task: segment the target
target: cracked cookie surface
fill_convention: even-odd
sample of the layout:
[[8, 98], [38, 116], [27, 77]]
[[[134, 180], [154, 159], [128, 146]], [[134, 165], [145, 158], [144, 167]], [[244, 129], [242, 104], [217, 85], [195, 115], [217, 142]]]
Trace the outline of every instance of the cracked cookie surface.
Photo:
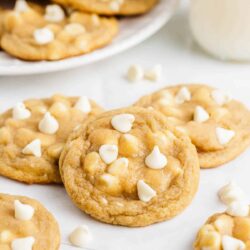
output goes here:
[[94, 14], [89, 14], [78, 12], [73, 12], [67, 15], [61, 7], [57, 5], [49, 5], [45, 8], [39, 7], [38, 9], [30, 5], [27, 4], [27, 10], [20, 12], [14, 10], [7, 13], [4, 18], [4, 33], [1, 39], [2, 48], [11, 55], [24, 60], [38, 61], [43, 60], [58, 60], [88, 53], [94, 50], [109, 44], [116, 35], [118, 31], [118, 22], [113, 18], [100, 17]]
[[131, 107], [123, 109], [106, 112], [84, 122], [80, 129], [71, 134], [60, 157], [60, 171], [67, 192], [75, 204], [82, 210], [98, 220], [108, 223], [132, 227], [144, 226], [172, 218], [184, 210], [190, 203], [198, 188], [199, 176], [199, 166], [197, 153], [189, 138], [172, 127], [161, 113], [147, 109]]
[[[58, 224], [53, 216], [42, 204], [35, 200], [27, 197], [21, 196], [17, 196], [4, 194], [0, 194], [0, 250], [12, 250], [13, 246], [18, 244], [20, 248], [14, 248], [15, 249], [30, 249], [32, 248], [25, 248], [22, 244], [26, 241], [26, 247], [30, 240], [25, 237], [31, 238], [33, 245], [32, 250], [58, 250], [60, 245], [60, 232]], [[17, 200], [25, 205], [22, 209], [27, 209], [26, 206], [32, 206], [29, 209], [34, 209], [34, 213], [32, 217], [28, 220], [22, 220], [15, 218], [15, 203]], [[15, 243], [15, 240], [20, 241]]]
[[245, 106], [238, 101], [231, 99], [229, 95], [211, 87], [204, 85], [193, 84], [187, 85], [182, 85], [172, 86], [168, 87], [149, 95], [142, 97], [134, 106], [151, 107], [163, 113], [173, 125], [177, 127], [190, 136], [191, 140], [196, 147], [199, 155], [200, 164], [202, 168], [210, 168], [219, 166], [235, 158], [249, 146], [250, 142], [250, 112]]
[[[61, 151], [68, 136], [74, 128], [84, 121], [87, 117], [95, 115], [103, 111], [96, 103], [90, 100], [87, 102], [88, 110], [82, 110], [78, 103], [81, 98], [75, 97], [66, 97], [59, 95], [55, 95], [47, 99], [31, 99], [18, 104], [12, 109], [7, 111], [0, 116], [0, 175], [19, 181], [29, 183], [61, 183], [61, 180], [58, 168], [58, 162]], [[84, 98], [86, 103], [88, 99]]]
[[103, 15], [133, 15], [142, 14], [150, 10], [155, 6], [158, 1], [159, 0], [54, 0], [54, 2], [77, 9], [82, 11], [86, 11], [92, 13], [97, 13]]

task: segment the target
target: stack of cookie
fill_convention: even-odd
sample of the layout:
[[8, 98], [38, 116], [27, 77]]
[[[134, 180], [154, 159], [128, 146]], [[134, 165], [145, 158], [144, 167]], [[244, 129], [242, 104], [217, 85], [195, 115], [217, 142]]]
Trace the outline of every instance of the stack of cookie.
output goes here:
[[104, 46], [110, 43], [117, 34], [119, 30], [119, 25], [115, 15], [135, 15], [142, 14], [150, 10], [157, 2], [157, 0], [82, 0], [57, 0], [47, 6], [35, 4], [24, 0], [17, 0], [13, 10], [0, 8], [0, 47], [12, 56], [25, 60], [37, 61], [42, 60], [48, 60], [52, 61], [85, 54]]
[[47, 99], [33, 99], [20, 103], [0, 116], [0, 174], [15, 180], [28, 183], [63, 183], [68, 194], [77, 207], [96, 219], [107, 223], [132, 227], [145, 226], [172, 218], [184, 210], [191, 202], [198, 188], [200, 168], [208, 168], [217, 167], [233, 159], [250, 145], [250, 112], [240, 103], [221, 91], [204, 85], [178, 85], [163, 89], [150, 95], [143, 97], [131, 107], [104, 112], [102, 108], [93, 101], [85, 97], [67, 97], [56, 95]]

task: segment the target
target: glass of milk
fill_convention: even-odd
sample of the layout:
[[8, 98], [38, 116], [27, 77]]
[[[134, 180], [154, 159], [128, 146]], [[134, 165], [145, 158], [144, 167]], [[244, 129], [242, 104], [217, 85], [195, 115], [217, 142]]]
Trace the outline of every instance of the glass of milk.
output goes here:
[[244, 61], [250, 61], [250, 0], [191, 0], [190, 9], [190, 24], [191, 30], [195, 39], [200, 46], [209, 53], [223, 60]]

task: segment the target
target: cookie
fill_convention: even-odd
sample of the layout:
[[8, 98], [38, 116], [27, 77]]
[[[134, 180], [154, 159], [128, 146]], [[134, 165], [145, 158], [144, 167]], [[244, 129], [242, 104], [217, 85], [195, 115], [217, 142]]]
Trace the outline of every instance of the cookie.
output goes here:
[[[5, 10], [4, 9], [0, 7], [0, 41], [3, 34], [3, 21], [5, 14]], [[1, 42], [0, 44], [0, 49], [1, 47]]]
[[35, 200], [27, 197], [20, 196], [16, 196], [4, 194], [0, 194], [0, 249], [3, 250], [25, 249], [40, 250], [58, 250], [60, 245], [60, 232], [58, 224], [53, 216], [42, 204]]
[[61, 4], [67, 7], [69, 6], [75, 9], [92, 13], [95, 13], [103, 15], [136, 15], [145, 13], [152, 9], [156, 4], [159, 0], [54, 0], [54, 2]]
[[7, 13], [4, 19], [4, 33], [1, 40], [1, 44], [3, 49], [10, 54], [21, 59], [34, 61], [45, 60], [58, 60], [88, 53], [99, 48], [109, 44], [118, 32], [118, 22], [113, 18], [100, 17], [96, 15], [74, 12], [68, 15], [64, 11], [59, 5], [48, 5], [40, 11], [33, 7], [27, 4], [26, 10], [23, 6], [22, 11], [14, 10]]
[[211, 249], [215, 250], [228, 249], [241, 249], [250, 250], [250, 215], [244, 216], [232, 216], [226, 213], [219, 213], [221, 214], [216, 214], [210, 217], [206, 223], [199, 231], [196, 238], [194, 245], [194, 250]]
[[144, 107], [152, 107], [165, 115], [172, 124], [190, 136], [191, 140], [196, 147], [199, 155], [200, 164], [202, 168], [210, 168], [219, 166], [235, 158], [249, 146], [250, 142], [250, 113], [245, 106], [236, 100], [232, 100], [230, 96], [222, 91], [208, 86], [191, 84], [193, 85], [179, 85], [165, 88], [150, 95], [143, 97], [134, 105]]
[[32, 99], [28, 100], [23, 103], [19, 103], [12, 109], [4, 113], [0, 117], [0, 175], [2, 175], [21, 182], [30, 183], [61, 183], [61, 180], [58, 168], [58, 162], [61, 151], [68, 136], [74, 128], [83, 122], [87, 117], [96, 115], [102, 111], [100, 107], [92, 101], [84, 97], [80, 98], [74, 97], [67, 97], [56, 95], [46, 99]]
[[71, 134], [60, 157], [60, 171], [67, 192], [75, 204], [82, 210], [96, 219], [107, 223], [133, 227], [144, 226], [172, 218], [184, 210], [190, 203], [197, 189], [199, 180], [199, 166], [197, 153], [189, 138], [172, 127], [161, 113], [152, 110], [132, 107], [112, 111], [101, 114], [84, 122], [81, 128]]

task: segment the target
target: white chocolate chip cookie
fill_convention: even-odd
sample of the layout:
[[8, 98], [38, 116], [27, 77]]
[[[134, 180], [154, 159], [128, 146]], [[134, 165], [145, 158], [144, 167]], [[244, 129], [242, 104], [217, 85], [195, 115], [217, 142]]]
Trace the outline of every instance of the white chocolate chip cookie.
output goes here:
[[231, 96], [224, 92], [205, 85], [184, 85], [170, 86], [147, 96], [142, 97], [134, 106], [151, 107], [163, 113], [168, 119], [170, 123], [188, 135], [193, 143], [196, 147], [199, 155], [200, 164], [202, 168], [210, 168], [219, 166], [235, 158], [249, 146], [250, 142], [250, 113], [245, 106], [236, 100], [232, 100]]
[[180, 213], [191, 201], [197, 189], [199, 180], [199, 166], [197, 152], [187, 136], [173, 128], [161, 113], [151, 110], [135, 107], [111, 111], [101, 114], [84, 122], [82, 126], [71, 134], [60, 157], [60, 171], [66, 190], [73, 201], [80, 209], [103, 222], [133, 227], [144, 226], [171, 218]]
[[55, 2], [63, 5], [72, 7], [72, 8], [87, 12], [93, 13], [97, 13], [103, 15], [135, 15], [142, 14], [152, 9], [158, 1], [159, 0], [52, 0]]
[[45, 8], [41, 7], [38, 9], [28, 3], [28, 8], [22, 11], [18, 11], [15, 9], [6, 13], [4, 17], [3, 27], [4, 31], [1, 40], [1, 47], [9, 54], [21, 59], [34, 61], [45, 60], [59, 60], [65, 58], [76, 56], [88, 53], [96, 49], [104, 46], [111, 42], [111, 41], [118, 32], [118, 22], [113, 18], [100, 17], [96, 15], [89, 14], [78, 12], [72, 12], [71, 14], [67, 15], [61, 7], [57, 5], [49, 5]]
[[[5, 13], [5, 10], [0, 7], [0, 41], [3, 33], [3, 21]], [[1, 42], [0, 44], [0, 49], [1, 47]]]
[[0, 116], [0, 175], [23, 182], [30, 183], [60, 183], [61, 180], [58, 169], [58, 162], [61, 151], [68, 136], [76, 126], [80, 125], [87, 117], [95, 115], [103, 111], [98, 105], [84, 97], [88, 103], [89, 112], [87, 113], [75, 107], [76, 104], [81, 98], [74, 97], [74, 98], [55, 95], [48, 99], [32, 99], [18, 104], [11, 110], [9, 110]]
[[194, 249], [197, 250], [211, 249], [216, 250], [250, 250], [250, 223], [249, 206], [248, 208], [248, 213], [245, 213], [244, 216], [230, 215], [227, 213], [216, 214], [210, 217], [205, 224], [199, 231], [196, 238], [194, 245]]
[[55, 219], [51, 213], [41, 204], [37, 201], [28, 197], [8, 195], [6, 194], [0, 194], [0, 249], [3, 250], [58, 250], [60, 245], [60, 232], [59, 227]]

